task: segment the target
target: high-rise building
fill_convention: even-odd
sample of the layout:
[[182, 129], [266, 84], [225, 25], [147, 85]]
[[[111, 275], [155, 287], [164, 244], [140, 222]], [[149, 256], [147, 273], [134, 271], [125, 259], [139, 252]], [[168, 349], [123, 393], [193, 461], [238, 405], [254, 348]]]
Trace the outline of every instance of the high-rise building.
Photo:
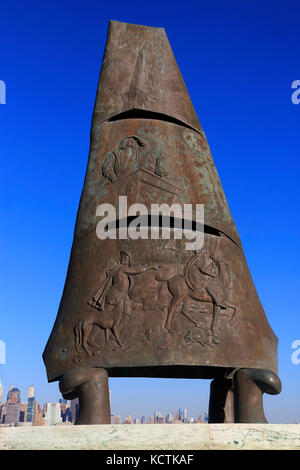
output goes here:
[[132, 416], [130, 415], [128, 415], [127, 419], [126, 417], [123, 423], [124, 424], [132, 424]]
[[164, 422], [164, 419], [162, 413], [159, 411], [154, 413], [154, 423], [160, 424]]
[[203, 419], [201, 413], [196, 421], [196, 423], [203, 423]]
[[17, 388], [12, 387], [12, 385], [11, 385], [8, 392], [7, 398], [7, 402], [10, 403], [21, 403], [21, 393], [19, 389]]
[[166, 423], [174, 423], [174, 416], [172, 414], [168, 414], [166, 417]]
[[111, 415], [111, 424], [121, 424], [121, 416], [117, 415], [119, 416]]
[[14, 388], [12, 384], [11, 384], [8, 391], [7, 395], [7, 399], [6, 403], [1, 406], [1, 411], [0, 422], [8, 425], [17, 426], [20, 418], [21, 398], [21, 393], [18, 388]]
[[67, 403], [67, 400], [63, 399], [59, 399], [60, 408], [61, 412], [62, 422], [66, 422], [67, 420], [67, 410], [69, 407]]
[[34, 387], [35, 386], [31, 385], [28, 390], [28, 398], [30, 398], [34, 397]]
[[34, 419], [35, 406], [36, 402], [34, 397], [32, 396], [33, 397], [28, 397], [27, 407], [27, 411], [26, 422], [29, 423], [29, 422], [33, 423]]
[[45, 409], [44, 416], [44, 421], [46, 425], [54, 425], [62, 423], [61, 411], [59, 403], [47, 403], [45, 407], [43, 408]]
[[1, 405], [0, 406], [0, 424], [3, 424], [4, 422], [5, 415], [6, 411], [6, 406], [7, 405], [3, 404]]
[[187, 409], [183, 409], [183, 415], [182, 422], [184, 423], [188, 423], [189, 421], [187, 413]]
[[72, 422], [72, 417], [71, 408], [70, 404], [67, 403], [67, 400], [59, 400], [59, 405], [60, 403], [62, 421], [65, 423]]
[[34, 395], [34, 387], [35, 386], [31, 385], [28, 390], [27, 410], [26, 422], [29, 423], [33, 423], [34, 419], [34, 415], [36, 407], [36, 403]]
[[77, 421], [79, 410], [79, 402], [78, 398], [74, 398], [76, 399], [71, 400], [70, 404], [70, 408], [71, 418], [72, 423], [74, 423]]
[[9, 425], [16, 426], [17, 426], [19, 421], [20, 415], [20, 403], [16, 402], [17, 401], [13, 401], [11, 402], [7, 402], [6, 407], [6, 412], [4, 420], [4, 423]]
[[27, 402], [25, 403], [21, 403], [20, 406], [20, 411], [19, 422], [21, 423], [25, 423], [27, 418], [27, 414], [28, 404]]
[[39, 426], [43, 425], [43, 413], [39, 404], [37, 403], [35, 403], [35, 408], [34, 415], [33, 426]]

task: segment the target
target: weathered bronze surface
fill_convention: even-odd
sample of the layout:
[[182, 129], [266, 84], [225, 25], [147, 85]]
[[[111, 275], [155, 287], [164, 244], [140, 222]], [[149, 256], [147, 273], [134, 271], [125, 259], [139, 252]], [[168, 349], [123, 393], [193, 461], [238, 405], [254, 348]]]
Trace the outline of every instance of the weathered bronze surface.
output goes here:
[[[197, 117], [167, 39], [164, 29], [129, 24], [112, 21], [110, 24], [92, 121], [90, 153], [76, 224], [67, 277], [56, 321], [43, 355], [49, 381], [59, 380], [62, 393], [67, 397], [79, 396], [85, 406], [78, 423], [109, 422], [109, 398], [96, 390], [104, 390], [107, 376], [188, 377], [213, 378], [210, 408], [210, 421], [264, 422], [261, 393], [279, 393], [281, 384], [277, 376], [277, 339], [269, 324], [252, 281], [237, 230], [228, 207], [206, 138]], [[101, 218], [97, 213], [97, 206], [108, 202], [118, 208], [119, 196], [127, 196], [127, 204], [143, 203], [150, 212], [150, 204], [204, 204], [204, 248], [192, 251], [186, 249], [185, 240], [163, 239], [98, 239], [97, 225]], [[87, 404], [95, 393], [99, 395], [97, 417], [93, 420]], [[91, 391], [85, 385], [91, 381]], [[255, 406], [251, 404], [256, 393]]]

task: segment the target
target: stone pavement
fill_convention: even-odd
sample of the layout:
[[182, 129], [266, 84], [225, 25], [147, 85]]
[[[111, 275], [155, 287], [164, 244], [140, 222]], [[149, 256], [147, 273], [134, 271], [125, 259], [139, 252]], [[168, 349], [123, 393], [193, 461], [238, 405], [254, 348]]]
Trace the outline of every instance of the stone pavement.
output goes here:
[[17, 427], [0, 427], [0, 450], [124, 450], [259, 450], [300, 450], [300, 424], [150, 424], [142, 425], [104, 425]]

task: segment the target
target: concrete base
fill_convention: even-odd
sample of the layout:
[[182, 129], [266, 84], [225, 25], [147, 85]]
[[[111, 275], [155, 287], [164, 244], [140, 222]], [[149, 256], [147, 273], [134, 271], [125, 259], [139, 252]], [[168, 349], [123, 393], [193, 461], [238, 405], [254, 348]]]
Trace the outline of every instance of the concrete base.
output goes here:
[[0, 427], [0, 450], [6, 450], [123, 450], [267, 450], [300, 449], [300, 424], [277, 425], [273, 424], [159, 424], [148, 425], [102, 425], [60, 426], [22, 427]]

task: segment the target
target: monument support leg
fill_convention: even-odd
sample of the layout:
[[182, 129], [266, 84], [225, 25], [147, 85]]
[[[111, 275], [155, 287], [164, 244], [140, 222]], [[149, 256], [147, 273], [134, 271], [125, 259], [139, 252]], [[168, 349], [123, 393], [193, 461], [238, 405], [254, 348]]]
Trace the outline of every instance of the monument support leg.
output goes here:
[[76, 368], [64, 374], [59, 384], [60, 391], [65, 399], [79, 398], [79, 412], [77, 420], [74, 424], [110, 424], [110, 406], [108, 382], [108, 375], [106, 370], [102, 368]]
[[216, 377], [211, 383], [210, 390], [209, 413], [209, 423], [234, 423], [234, 408], [232, 386], [232, 381], [223, 377]]
[[276, 394], [280, 393], [281, 389], [281, 383], [279, 377], [274, 372], [260, 369], [239, 369], [234, 375], [234, 405], [235, 423], [266, 423], [267, 421], [265, 417], [263, 406], [263, 393]]

